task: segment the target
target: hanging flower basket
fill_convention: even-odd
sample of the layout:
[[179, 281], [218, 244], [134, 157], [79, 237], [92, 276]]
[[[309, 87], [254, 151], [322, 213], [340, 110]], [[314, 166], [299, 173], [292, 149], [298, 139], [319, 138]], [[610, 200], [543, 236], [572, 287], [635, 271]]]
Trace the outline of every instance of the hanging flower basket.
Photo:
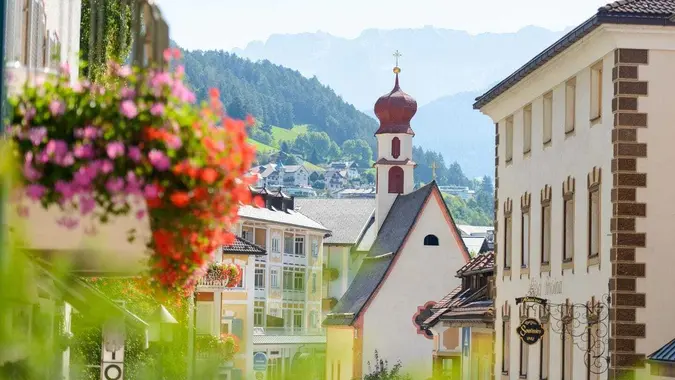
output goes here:
[[230, 263], [213, 263], [209, 265], [206, 275], [203, 278], [207, 284], [213, 285], [214, 284], [219, 284], [228, 288], [236, 287], [242, 279], [242, 268], [238, 264]]
[[[10, 133], [16, 156], [21, 162], [24, 191], [15, 199], [20, 211], [30, 201], [39, 203], [44, 209], [58, 207], [62, 210], [57, 221], [64, 228], [84, 228], [95, 236], [97, 225], [105, 224], [117, 216], [134, 214], [140, 221], [147, 218], [153, 235], [146, 244], [150, 251], [149, 265], [154, 284], [165, 290], [190, 290], [204, 273], [217, 247], [233, 243], [231, 227], [237, 218], [238, 205], [252, 202], [249, 186], [255, 179], [246, 175], [254, 158], [254, 148], [246, 142], [246, 128], [254, 120], [240, 121], [227, 118], [217, 90], [210, 90], [208, 102], [195, 106], [195, 95], [184, 86], [182, 66], [172, 71], [140, 71], [112, 64], [110, 68], [111, 80], [104, 87], [83, 82], [71, 84], [64, 70], [61, 76], [46, 79], [43, 83], [25, 85], [20, 93], [11, 97]], [[166, 58], [178, 58], [177, 50], [165, 53]], [[135, 240], [137, 231], [129, 230], [129, 241]], [[137, 211], [136, 203], [147, 206]]]

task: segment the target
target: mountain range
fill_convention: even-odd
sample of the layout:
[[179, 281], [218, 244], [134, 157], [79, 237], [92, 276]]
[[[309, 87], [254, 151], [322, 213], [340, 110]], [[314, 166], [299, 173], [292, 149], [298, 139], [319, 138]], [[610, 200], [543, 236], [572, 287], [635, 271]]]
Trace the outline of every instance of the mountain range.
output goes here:
[[473, 35], [463, 31], [428, 27], [415, 29], [365, 30], [357, 38], [347, 39], [320, 32], [288, 35], [273, 35], [265, 42], [251, 42], [245, 48], [231, 50], [236, 54], [254, 61], [265, 60], [296, 70], [306, 77], [315, 77], [322, 83], [329, 86], [346, 101], [372, 117], [374, 101], [393, 87], [394, 50], [402, 53], [399, 64], [402, 69], [400, 76], [401, 87], [418, 101], [419, 109], [412, 126], [416, 133], [415, 145], [441, 152], [448, 164], [456, 160], [470, 177], [493, 174], [493, 123], [489, 118], [472, 109], [473, 99], [489, 87], [505, 77], [562, 36], [565, 31], [552, 31], [538, 27], [526, 27], [514, 33], [488, 33]]

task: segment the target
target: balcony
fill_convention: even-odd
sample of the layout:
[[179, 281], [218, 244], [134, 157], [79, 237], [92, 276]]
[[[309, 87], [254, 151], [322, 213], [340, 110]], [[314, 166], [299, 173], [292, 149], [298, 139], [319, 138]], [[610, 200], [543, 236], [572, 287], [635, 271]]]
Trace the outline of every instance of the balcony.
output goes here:
[[294, 290], [284, 289], [283, 292], [283, 298], [284, 300], [293, 301], [304, 301], [305, 299], [305, 291], [303, 290]]
[[326, 331], [322, 328], [295, 328], [291, 327], [281, 328], [274, 328], [254, 327], [253, 340], [254, 344], [326, 344]]

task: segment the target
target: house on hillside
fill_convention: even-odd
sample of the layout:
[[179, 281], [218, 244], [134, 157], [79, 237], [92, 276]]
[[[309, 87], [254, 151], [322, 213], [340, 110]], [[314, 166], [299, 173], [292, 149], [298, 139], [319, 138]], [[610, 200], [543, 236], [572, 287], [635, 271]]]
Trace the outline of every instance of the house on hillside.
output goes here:
[[323, 260], [324, 264], [323, 311], [327, 313], [332, 309], [340, 298], [344, 295], [355, 276], [365, 256], [370, 249], [376, 234], [374, 223], [375, 199], [299, 199], [295, 202], [297, 211], [319, 222], [331, 231], [331, 236], [324, 239]]
[[331, 162], [329, 165], [329, 170], [331, 169], [335, 170], [340, 171], [343, 176], [350, 180], [355, 179], [359, 179], [360, 175], [358, 171], [358, 167], [356, 163], [351, 161], [343, 161], [339, 162]]
[[332, 169], [328, 169], [324, 174], [324, 178], [326, 189], [332, 192], [337, 191], [343, 189], [346, 185], [348, 181], [344, 170]]
[[378, 180], [373, 224], [364, 237], [372, 233], [373, 239], [358, 270], [346, 291], [324, 321], [327, 331], [326, 378], [337, 380], [359, 379], [367, 374], [369, 362], [377, 349], [381, 358], [391, 363], [402, 362], [404, 372], [411, 372], [415, 378], [428, 379], [432, 373], [433, 336], [421, 328], [421, 320], [414, 324], [416, 311], [434, 300], [440, 299], [460, 284], [459, 279], [446, 275], [457, 271], [471, 259], [435, 181], [414, 191], [412, 151], [413, 133], [410, 122], [416, 111], [417, 102], [400, 89], [397, 67], [394, 89], [380, 98], [375, 105], [375, 112], [381, 124], [376, 132], [378, 160], [375, 165]]
[[288, 165], [283, 167], [283, 185], [286, 187], [309, 187], [309, 178], [310, 172], [302, 165]]

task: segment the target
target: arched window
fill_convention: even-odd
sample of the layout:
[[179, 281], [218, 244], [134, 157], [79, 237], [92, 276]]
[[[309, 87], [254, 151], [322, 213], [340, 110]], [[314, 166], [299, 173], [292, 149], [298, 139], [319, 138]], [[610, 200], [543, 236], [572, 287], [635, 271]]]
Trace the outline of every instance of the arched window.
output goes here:
[[427, 246], [437, 246], [439, 245], [439, 241], [438, 237], [432, 234], [425, 236], [424, 241], [424, 245]]
[[400, 155], [400, 140], [398, 137], [395, 137], [392, 139], [391, 152], [393, 158], [398, 158]]
[[402, 168], [397, 166], [389, 168], [388, 189], [388, 193], [403, 193], [403, 180], [404, 174]]

